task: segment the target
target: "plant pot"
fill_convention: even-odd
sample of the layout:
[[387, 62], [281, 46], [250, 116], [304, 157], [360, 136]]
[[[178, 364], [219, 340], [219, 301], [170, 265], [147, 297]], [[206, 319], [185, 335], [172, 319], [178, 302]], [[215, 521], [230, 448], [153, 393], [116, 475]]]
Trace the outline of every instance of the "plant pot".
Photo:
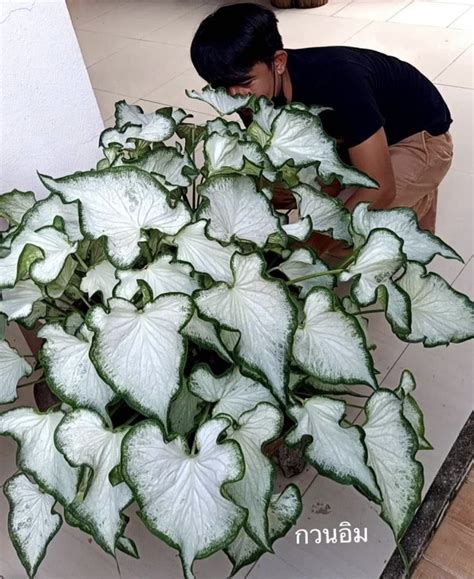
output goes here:
[[270, 0], [273, 7], [280, 8], [313, 8], [317, 7], [322, 6], [328, 3], [328, 0]]

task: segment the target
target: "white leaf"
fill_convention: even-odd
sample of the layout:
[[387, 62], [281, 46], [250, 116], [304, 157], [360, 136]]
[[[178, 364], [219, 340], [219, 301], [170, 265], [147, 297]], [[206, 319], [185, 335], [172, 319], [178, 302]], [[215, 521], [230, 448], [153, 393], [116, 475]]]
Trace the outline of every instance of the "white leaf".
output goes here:
[[209, 220], [207, 231], [210, 236], [220, 241], [228, 243], [236, 238], [253, 242], [259, 247], [263, 247], [270, 235], [281, 232], [278, 219], [274, 214], [270, 204], [265, 195], [257, 191], [254, 180], [248, 176], [238, 175], [218, 176], [206, 181], [199, 189], [199, 193], [208, 200], [199, 212], [199, 218]]
[[305, 184], [301, 184], [291, 189], [294, 192], [299, 212], [302, 217], [307, 216], [311, 217], [312, 227], [314, 231], [330, 234], [334, 238], [352, 244], [352, 239], [349, 232], [350, 214], [340, 200], [328, 196]]
[[359, 305], [348, 296], [347, 296], [342, 299], [342, 304], [344, 309], [347, 313], [352, 314], [359, 324], [364, 334], [366, 341], [368, 349], [376, 349], [376, 344], [372, 340], [370, 336], [368, 327], [369, 325], [368, 318], [361, 315], [361, 309]]
[[96, 334], [93, 343], [90, 356], [104, 380], [133, 407], [146, 415], [155, 417], [166, 426], [170, 401], [180, 388], [182, 366], [186, 352], [184, 340], [179, 332], [193, 314], [193, 306], [189, 297], [183, 294], [166, 294], [145, 305], [144, 310], [139, 310], [131, 303], [119, 298], [110, 298], [108, 305], [110, 312], [105, 312], [100, 305], [93, 308], [88, 313], [87, 322]]
[[67, 333], [59, 323], [50, 323], [43, 326], [39, 331], [37, 336], [46, 340], [41, 350], [40, 357], [48, 384], [55, 393], [65, 402], [75, 407], [77, 406], [94, 410], [102, 416], [107, 416], [106, 406], [114, 400], [115, 394], [111, 389], [99, 376], [89, 357], [89, 353], [93, 334], [85, 329], [82, 333], [85, 339], [81, 339]]
[[215, 325], [211, 322], [200, 318], [196, 310], [187, 325], [183, 329], [181, 333], [203, 347], [214, 350], [225, 360], [230, 363], [232, 363], [232, 359], [226, 349], [221, 338], [220, 338]]
[[105, 129], [101, 134], [99, 141], [100, 146], [106, 149], [110, 147], [127, 150], [135, 150], [136, 148], [135, 140], [140, 138], [141, 132], [141, 126], [129, 125], [119, 130], [112, 128]]
[[112, 263], [118, 267], [126, 268], [131, 266], [140, 254], [138, 243], [142, 236], [141, 230], [154, 228], [165, 234], [175, 234], [191, 220], [189, 212], [180, 200], [173, 209], [169, 204], [166, 191], [150, 174], [134, 167], [119, 167], [95, 172], [78, 173], [59, 179], [41, 176], [42, 183], [49, 189], [58, 193], [68, 201], [80, 200], [80, 212], [84, 233], [96, 240], [104, 234], [107, 238], [107, 252]]
[[[300, 492], [296, 485], [288, 485], [282, 493], [274, 494], [271, 499], [268, 511], [268, 516], [270, 543], [272, 544], [281, 537], [285, 536], [288, 530], [294, 525], [302, 510], [302, 504]], [[237, 537], [229, 546], [224, 549], [234, 566], [231, 574], [234, 575], [244, 566], [255, 561], [266, 551], [253, 541], [242, 527]]]
[[285, 442], [292, 446], [296, 446], [304, 436], [308, 435], [312, 437], [312, 441], [305, 449], [304, 454], [307, 460], [321, 473], [343, 484], [352, 484], [360, 491], [376, 501], [380, 501], [380, 493], [373, 474], [366, 464], [366, 451], [363, 443], [361, 430], [358, 426], [345, 427], [340, 424], [345, 413], [345, 405], [343, 401], [321, 396], [313, 396], [301, 406], [292, 406], [288, 412], [298, 425], [285, 437]]
[[232, 255], [239, 249], [234, 243], [223, 247], [219, 242], [209, 238], [206, 232], [207, 221], [201, 219], [195, 223], [189, 225], [182, 229], [173, 239], [178, 249], [177, 256], [179, 260], [188, 262], [193, 266], [196, 271], [209, 274], [216, 281], [232, 282], [232, 273], [230, 265]]
[[394, 391], [402, 401], [403, 414], [410, 423], [418, 437], [418, 445], [420, 450], [434, 449], [425, 436], [425, 430], [423, 414], [418, 404], [412, 394], [416, 387], [416, 383], [413, 375], [407, 370], [402, 371], [399, 387]]
[[79, 474], [79, 469], [71, 467], [56, 447], [54, 441], [54, 432], [65, 414], [61, 411], [55, 411], [42, 414], [30, 407], [19, 407], [6, 412], [0, 415], [0, 433], [12, 436], [19, 445], [19, 451], [17, 455], [17, 466], [26, 473], [32, 475], [41, 488], [51, 494], [63, 505], [69, 504], [75, 497]]
[[221, 135], [217, 133], [212, 133], [206, 141], [204, 148], [205, 157], [209, 175], [213, 175], [226, 169], [231, 169], [237, 172], [241, 171], [244, 167], [246, 159], [258, 166], [262, 165], [264, 160], [264, 155], [257, 143], [241, 141], [237, 136], [232, 136], [227, 134]]
[[189, 456], [186, 441], [180, 435], [167, 443], [160, 428], [150, 421], [145, 421], [134, 427], [124, 440], [122, 458], [122, 467], [126, 480], [134, 492], [141, 510], [141, 516], [148, 528], [180, 551], [180, 555], [186, 579], [194, 578], [192, 567], [194, 559], [207, 557], [222, 548], [235, 538], [246, 517], [245, 511], [223, 496], [223, 485], [241, 478], [244, 473], [243, 457], [237, 443], [231, 440], [217, 441], [223, 430], [229, 426], [229, 420], [224, 417], [209, 420], [200, 427], [196, 434], [198, 453]]
[[229, 122], [219, 117], [215, 118], [206, 122], [206, 128], [208, 135], [215, 133], [217, 133], [222, 136], [227, 134], [234, 135], [238, 136], [240, 138], [244, 138], [244, 132], [241, 128], [239, 124], [235, 122]]
[[346, 270], [339, 275], [339, 280], [343, 282], [356, 278], [351, 289], [351, 294], [357, 303], [362, 306], [371, 305], [379, 299], [385, 307], [387, 317], [394, 328], [405, 334], [410, 331], [410, 301], [406, 293], [401, 290], [392, 280], [393, 276], [405, 263], [406, 259], [402, 251], [403, 241], [390, 231], [384, 229], [371, 231], [365, 244], [359, 249], [355, 261], [348, 266]]
[[[299, 248], [291, 253], [290, 257], [278, 265], [278, 269], [283, 272], [289, 280], [317, 273], [321, 273], [330, 269], [323, 261], [319, 259], [311, 249], [307, 248]], [[297, 287], [301, 288], [300, 297], [305, 298], [311, 289], [315, 287], [325, 287], [331, 289], [335, 286], [336, 280], [335, 276], [331, 274], [329, 275], [323, 275], [295, 283]]]
[[31, 374], [33, 370], [31, 366], [19, 355], [15, 349], [11, 348], [7, 342], [0, 340], [0, 404], [12, 402], [17, 398], [17, 394], [16, 389], [18, 381], [22, 378]]
[[193, 370], [189, 378], [189, 390], [207, 402], [216, 403], [211, 413], [214, 417], [220, 414], [227, 414], [237, 421], [242, 414], [253, 409], [261, 402], [266, 402], [278, 406], [278, 402], [271, 393], [269, 389], [258, 382], [241, 374], [239, 368], [235, 366], [219, 376], [214, 376], [207, 366], [198, 365]]
[[402, 278], [397, 280], [397, 284], [408, 294], [411, 304], [411, 332], [407, 335], [398, 335], [402, 339], [412, 342], [420, 342], [429, 347], [445, 344], [461, 342], [474, 337], [474, 304], [469, 298], [453, 289], [445, 280], [435, 273], [428, 273], [423, 265], [413, 262], [408, 262], [406, 271]]
[[260, 97], [258, 100], [258, 109], [253, 115], [253, 119], [268, 135], [272, 135], [272, 126], [275, 119], [280, 113], [282, 109], [275, 108], [274, 104], [265, 97]]
[[172, 136], [175, 128], [175, 124], [173, 119], [157, 111], [152, 113], [145, 114], [139, 106], [133, 105], [129, 105], [124, 101], [118, 101], [116, 105], [115, 115], [117, 128], [122, 129], [126, 124], [137, 125], [141, 127], [138, 138], [145, 141], [154, 142], [160, 142], [165, 140]]
[[81, 281], [80, 286], [81, 291], [86, 293], [90, 299], [95, 293], [100, 291], [102, 295], [102, 300], [104, 304], [107, 304], [107, 300], [113, 296], [113, 291], [119, 282], [116, 276], [117, 269], [108, 261], [104, 260], [89, 269], [84, 277]]
[[[27, 264], [26, 269], [34, 281], [45, 284], [54, 281], [59, 275], [65, 263], [67, 256], [75, 252], [77, 248], [77, 243], [72, 244], [66, 235], [52, 227], [46, 227], [37, 232], [26, 229], [20, 229], [12, 241], [10, 254], [0, 260], [0, 287], [14, 286], [18, 276], [18, 270], [22, 263]], [[35, 247], [26, 249], [26, 245]]]
[[161, 147], [144, 155], [138, 159], [129, 161], [125, 160], [118, 163], [125, 166], [132, 165], [148, 172], [158, 174], [164, 178], [166, 182], [174, 186], [186, 187], [192, 184], [192, 180], [189, 175], [196, 176], [196, 168], [194, 164], [187, 153], [181, 154], [173, 147]]
[[63, 203], [60, 197], [55, 194], [50, 194], [47, 198], [36, 203], [25, 215], [22, 222], [22, 227], [35, 231], [46, 226], [53, 226], [54, 219], [58, 216], [61, 217], [64, 223], [64, 230], [66, 234], [71, 242], [80, 241], [84, 238], [80, 229], [78, 207], [77, 203]]
[[43, 492], [23, 474], [19, 473], [7, 480], [4, 485], [4, 491], [10, 506], [8, 525], [9, 532], [12, 542], [29, 577], [34, 577], [39, 565], [45, 556], [48, 545], [61, 527], [62, 519], [53, 509], [55, 502], [53, 497]]
[[286, 224], [282, 226], [283, 231], [289, 236], [301, 241], [307, 240], [313, 230], [312, 222], [311, 217], [308, 215], [294, 223]]
[[194, 291], [200, 287], [198, 282], [191, 277], [192, 267], [187, 263], [182, 263], [173, 260], [173, 256], [169, 254], [163, 254], [158, 257], [151, 263], [141, 270], [135, 270], [117, 271], [117, 275], [120, 280], [120, 284], [116, 289], [115, 296], [131, 300], [139, 289], [138, 280], [143, 280], [149, 285], [155, 297], [165, 293], [174, 292], [179, 292], [191, 295]]
[[222, 88], [215, 90], [208, 85], [202, 91], [190, 90], [186, 90], [187, 96], [207, 103], [211, 106], [221, 115], [228, 115], [247, 105], [252, 95], [241, 95], [231, 96]]
[[421, 502], [421, 492], [423, 484], [423, 466], [414, 458], [418, 447], [415, 433], [404, 417], [402, 411], [402, 403], [393, 392], [381, 389], [373, 394], [366, 404], [367, 420], [363, 427], [365, 434], [364, 440], [368, 453], [368, 464], [374, 471], [383, 498], [382, 509], [382, 518], [387, 521], [392, 528], [396, 539], [399, 540], [404, 533], [411, 521], [417, 508]]
[[0, 216], [5, 218], [9, 223], [10, 227], [20, 224], [25, 213], [35, 204], [36, 200], [33, 192], [30, 191], [26, 192], [15, 190], [9, 192], [0, 194]]
[[128, 430], [112, 431], [107, 429], [99, 415], [88, 410], [80, 409], [67, 414], [56, 431], [57, 446], [71, 463], [77, 466], [85, 465], [91, 468], [93, 473], [83, 500], [76, 499], [68, 508], [79, 521], [84, 521], [101, 547], [114, 556], [116, 542], [124, 531], [125, 521], [120, 514], [133, 500], [132, 494], [126, 483], [122, 482], [113, 487], [108, 477], [113, 468], [121, 463], [121, 443]]
[[252, 410], [241, 414], [236, 430], [230, 429], [228, 437], [238, 443], [241, 449], [246, 467], [244, 477], [239, 481], [226, 485], [226, 491], [236, 504], [248, 510], [248, 517], [245, 523], [245, 528], [251, 537], [267, 550], [271, 550], [267, 512], [270, 502], [275, 474], [275, 468], [270, 459], [263, 454], [262, 448], [264, 444], [277, 438], [283, 425], [283, 417], [281, 413], [275, 406], [265, 403], [260, 403]]
[[0, 312], [5, 313], [10, 321], [24, 318], [30, 315], [37, 300], [41, 300], [43, 296], [40, 288], [31, 280], [20, 281], [12, 288], [6, 288], [2, 289], [2, 298], [0, 301]]
[[200, 311], [205, 315], [216, 320], [227, 328], [238, 330], [242, 336], [235, 350], [236, 356], [266, 380], [277, 398], [283, 402], [286, 398], [291, 342], [296, 323], [296, 313], [285, 286], [279, 281], [271, 281], [263, 277], [265, 266], [263, 259], [257, 254], [244, 255], [236, 253], [232, 259], [232, 267], [235, 279], [231, 286], [221, 283], [209, 289], [197, 292], [195, 299]]
[[298, 365], [306, 371], [323, 382], [334, 383], [360, 383], [367, 384], [376, 389], [377, 385], [373, 369], [373, 362], [366, 347], [365, 339], [359, 325], [352, 316], [339, 309], [334, 302], [334, 296], [330, 290], [323, 288], [314, 288], [307, 296], [304, 309], [305, 315], [305, 322], [296, 330], [293, 347], [293, 354]]
[[305, 166], [319, 161], [318, 172], [323, 181], [332, 181], [335, 176], [344, 186], [355, 185], [366, 187], [377, 187], [377, 183], [365, 174], [345, 164], [338, 158], [335, 140], [327, 135], [323, 129], [320, 119], [308, 111], [283, 109], [274, 121], [272, 127], [272, 137], [266, 148], [266, 152], [272, 162], [277, 168], [282, 166], [291, 158], [296, 166]]
[[440, 239], [428, 231], [420, 230], [415, 212], [407, 207], [384, 210], [369, 210], [369, 203], [359, 203], [352, 212], [352, 229], [355, 234], [354, 240], [359, 247], [374, 229], [381, 228], [390, 230], [403, 240], [403, 251], [409, 260], [417, 261], [426, 264], [438, 253], [446, 258], [462, 260], [458, 254]]

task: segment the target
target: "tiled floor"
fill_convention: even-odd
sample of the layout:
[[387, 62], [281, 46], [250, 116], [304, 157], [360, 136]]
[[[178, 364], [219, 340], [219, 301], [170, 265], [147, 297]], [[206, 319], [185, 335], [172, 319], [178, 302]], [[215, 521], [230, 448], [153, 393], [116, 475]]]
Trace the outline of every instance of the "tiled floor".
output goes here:
[[[450, 106], [454, 120], [452, 130], [456, 156], [451, 170], [441, 187], [437, 228], [440, 235], [463, 255], [466, 264], [436, 260], [432, 266], [459, 290], [472, 295], [474, 274], [472, 230], [474, 157], [473, 152], [473, 0], [410, 1], [406, 0], [330, 0], [326, 6], [309, 10], [278, 10], [280, 28], [287, 47], [332, 44], [362, 46], [390, 53], [411, 62], [435, 82]], [[68, 5], [105, 125], [113, 124], [114, 102], [123, 98], [151, 111], [165, 104], [188, 108], [200, 123], [210, 117], [211, 110], [184, 95], [184, 88], [201, 88], [203, 83], [192, 69], [188, 49], [194, 29], [205, 15], [223, 2], [196, 0], [123, 1], [105, 0], [69, 0]], [[369, 542], [356, 545], [296, 546], [292, 533], [275, 544], [275, 555], [265, 555], [259, 563], [238, 573], [236, 578], [263, 579], [377, 579], [394, 548], [393, 536], [378, 515], [376, 508], [353, 489], [339, 485], [308, 469], [297, 479], [304, 493], [305, 508], [299, 523], [305, 527], [333, 527], [345, 520], [368, 529]], [[374, 355], [382, 384], [394, 387], [403, 369], [410, 368], [418, 379], [417, 398], [424, 412], [428, 438], [436, 448], [418, 455], [425, 467], [425, 493], [472, 408], [473, 349], [470, 343], [429, 350], [400, 342], [391, 335], [383, 318], [374, 317], [371, 326], [379, 346]], [[37, 579], [115, 579], [118, 575], [115, 562], [92, 544], [79, 532], [65, 527], [50, 547]], [[137, 562], [118, 555], [122, 579], [174, 579], [182, 576], [177, 554], [148, 533], [133, 515], [128, 532], [137, 542], [142, 558]], [[219, 554], [194, 564], [198, 579], [223, 579], [231, 570], [225, 555]], [[0, 574], [7, 579], [21, 579], [24, 575], [12, 548], [2, 541]], [[14, 443], [1, 441], [2, 480], [14, 472]], [[0, 521], [6, 520], [6, 502], [0, 497]], [[454, 573], [444, 575], [426, 570], [424, 577], [453, 577]], [[21, 402], [26, 403], [27, 392], [21, 391]]]
[[474, 577], [474, 468], [470, 472], [453, 502], [448, 509], [444, 519], [431, 540], [413, 575], [413, 579], [453, 579], [459, 577]]

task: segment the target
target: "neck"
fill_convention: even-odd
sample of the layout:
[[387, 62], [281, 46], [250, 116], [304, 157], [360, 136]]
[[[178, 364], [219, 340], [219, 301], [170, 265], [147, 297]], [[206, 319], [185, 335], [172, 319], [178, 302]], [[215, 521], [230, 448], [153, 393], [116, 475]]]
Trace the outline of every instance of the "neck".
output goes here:
[[286, 69], [282, 76], [282, 83], [283, 93], [288, 103], [292, 102], [292, 86], [291, 79], [289, 74], [288, 69]]

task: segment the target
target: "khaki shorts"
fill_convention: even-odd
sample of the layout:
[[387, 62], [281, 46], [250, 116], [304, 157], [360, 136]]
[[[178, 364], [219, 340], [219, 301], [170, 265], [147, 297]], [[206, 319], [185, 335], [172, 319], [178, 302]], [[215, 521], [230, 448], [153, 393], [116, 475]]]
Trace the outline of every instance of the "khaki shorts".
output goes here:
[[417, 214], [420, 227], [435, 233], [436, 214], [438, 187], [451, 166], [453, 155], [453, 147], [451, 135], [447, 132], [438, 136], [433, 136], [425, 130], [411, 136], [389, 147], [396, 185], [396, 196], [386, 208], [401, 207], [411, 207]]

